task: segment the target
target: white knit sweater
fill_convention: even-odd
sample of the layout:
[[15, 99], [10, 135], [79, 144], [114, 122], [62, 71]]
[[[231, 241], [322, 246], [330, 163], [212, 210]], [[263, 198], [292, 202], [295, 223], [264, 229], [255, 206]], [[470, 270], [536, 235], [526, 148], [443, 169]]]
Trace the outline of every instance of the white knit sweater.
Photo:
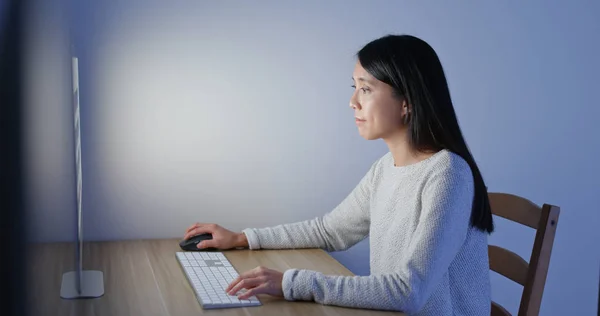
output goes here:
[[360, 308], [402, 311], [408, 315], [489, 315], [491, 306], [487, 234], [469, 226], [474, 187], [472, 173], [467, 163], [459, 156], [444, 149], [426, 160], [405, 167], [395, 167], [392, 155], [388, 153], [375, 162], [354, 190], [333, 211], [312, 220], [266, 228], [244, 230], [251, 249], [320, 248], [330, 251], [345, 250], [370, 235], [370, 260], [371, 274], [367, 276], [331, 276], [314, 271], [294, 269], [285, 271], [282, 284], [285, 300], [311, 300], [323, 304]]

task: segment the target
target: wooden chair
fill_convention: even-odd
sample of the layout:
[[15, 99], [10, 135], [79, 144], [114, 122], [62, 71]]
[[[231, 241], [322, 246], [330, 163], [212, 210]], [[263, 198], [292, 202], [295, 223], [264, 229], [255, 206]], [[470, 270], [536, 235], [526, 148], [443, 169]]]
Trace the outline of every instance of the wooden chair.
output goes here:
[[[488, 193], [492, 214], [530, 227], [536, 230], [536, 235], [529, 262], [525, 261], [522, 257], [511, 251], [495, 245], [489, 245], [489, 261], [491, 270], [523, 286], [518, 316], [531, 316], [539, 314], [545, 284], [560, 211], [559, 207], [553, 205], [545, 204], [541, 207], [524, 198], [515, 195], [503, 193]], [[507, 316], [511, 315], [508, 311], [496, 302], [492, 302], [491, 316]]]

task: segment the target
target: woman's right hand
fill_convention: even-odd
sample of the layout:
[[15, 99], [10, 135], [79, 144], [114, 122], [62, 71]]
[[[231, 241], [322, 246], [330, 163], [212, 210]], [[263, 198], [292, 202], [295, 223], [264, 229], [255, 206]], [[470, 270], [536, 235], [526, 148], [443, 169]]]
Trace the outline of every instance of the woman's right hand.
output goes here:
[[212, 239], [200, 242], [197, 246], [199, 249], [208, 248], [215, 248], [223, 250], [240, 247], [248, 248], [248, 242], [244, 233], [236, 233], [226, 229], [216, 224], [208, 223], [195, 223], [187, 229], [184, 236], [184, 241], [194, 236], [207, 233], [212, 235]]

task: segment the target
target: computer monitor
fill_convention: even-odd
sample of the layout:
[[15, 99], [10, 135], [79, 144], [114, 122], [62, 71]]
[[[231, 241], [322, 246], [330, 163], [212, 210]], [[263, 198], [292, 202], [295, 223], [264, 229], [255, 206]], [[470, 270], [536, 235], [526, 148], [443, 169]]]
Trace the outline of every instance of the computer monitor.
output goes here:
[[76, 193], [77, 231], [77, 243], [75, 249], [75, 260], [76, 270], [64, 273], [62, 279], [60, 295], [63, 299], [90, 298], [94, 298], [101, 297], [104, 293], [104, 287], [103, 272], [94, 270], [83, 270], [83, 237], [82, 214], [82, 191], [83, 185], [81, 145], [81, 135], [80, 128], [81, 124], [80, 115], [79, 88], [79, 70], [78, 57], [73, 56], [71, 65], [72, 69], [72, 98], [74, 113], [75, 164], [76, 176]]

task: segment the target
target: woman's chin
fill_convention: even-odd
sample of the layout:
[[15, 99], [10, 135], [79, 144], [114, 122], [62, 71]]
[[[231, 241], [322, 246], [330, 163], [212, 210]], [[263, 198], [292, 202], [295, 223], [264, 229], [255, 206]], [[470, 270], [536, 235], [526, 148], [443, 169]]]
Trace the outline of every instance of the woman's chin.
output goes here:
[[366, 140], [375, 140], [379, 138], [374, 136], [373, 134], [362, 131], [359, 130], [359, 135], [362, 137]]

